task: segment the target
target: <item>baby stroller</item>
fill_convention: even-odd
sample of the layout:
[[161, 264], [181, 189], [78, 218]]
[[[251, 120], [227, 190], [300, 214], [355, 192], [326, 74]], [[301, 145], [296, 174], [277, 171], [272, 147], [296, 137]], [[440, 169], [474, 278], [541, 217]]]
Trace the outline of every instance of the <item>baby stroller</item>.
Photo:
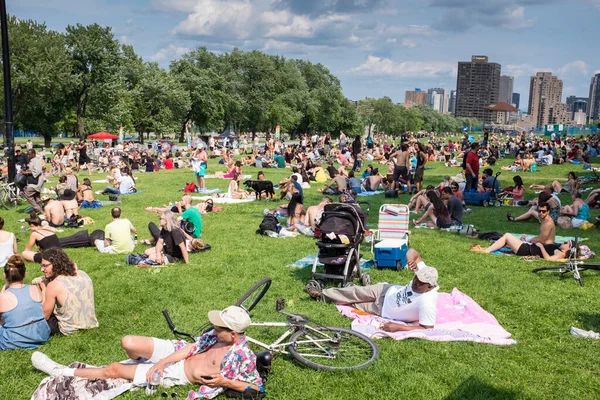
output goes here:
[[[314, 236], [321, 238], [316, 244], [318, 248], [312, 270], [310, 285], [320, 290], [324, 288], [327, 282], [338, 281], [340, 287], [355, 285], [353, 278], [357, 278], [362, 285], [368, 285], [371, 281], [370, 274], [360, 274], [360, 247], [366, 231], [366, 222], [369, 209], [369, 203], [362, 202], [353, 204], [343, 203], [334, 203], [326, 205]], [[323, 272], [317, 272], [318, 263], [323, 264]]]
[[498, 194], [496, 190], [496, 183], [497, 179], [501, 172], [497, 172], [494, 177], [493, 183], [490, 191], [481, 193], [479, 192], [466, 192], [463, 194], [465, 203], [466, 205], [481, 206], [487, 207], [492, 206], [498, 207], [502, 204], [500, 199], [498, 198]]

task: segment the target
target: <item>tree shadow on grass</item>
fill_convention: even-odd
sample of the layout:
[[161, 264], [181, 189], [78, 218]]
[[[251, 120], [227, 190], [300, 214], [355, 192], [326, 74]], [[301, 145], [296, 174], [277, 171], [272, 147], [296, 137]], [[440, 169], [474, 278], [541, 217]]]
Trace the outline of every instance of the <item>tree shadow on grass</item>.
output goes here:
[[487, 400], [491, 399], [508, 400], [524, 398], [524, 395], [512, 390], [497, 388], [489, 384], [482, 382], [478, 378], [471, 376], [459, 385], [454, 391], [443, 399], [446, 400], [486, 399]]
[[577, 318], [580, 324], [579, 328], [586, 330], [592, 330], [597, 332], [600, 331], [600, 314], [595, 313], [579, 312]]

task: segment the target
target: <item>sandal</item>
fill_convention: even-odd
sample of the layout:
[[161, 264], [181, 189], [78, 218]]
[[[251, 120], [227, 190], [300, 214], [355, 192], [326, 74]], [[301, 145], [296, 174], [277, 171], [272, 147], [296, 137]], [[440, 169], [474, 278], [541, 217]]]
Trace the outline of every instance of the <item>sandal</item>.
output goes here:
[[484, 249], [478, 244], [474, 244], [470, 247], [470, 251], [481, 253], [483, 253]]
[[154, 244], [149, 240], [145, 239], [139, 242], [141, 243], [141, 244], [149, 246], [151, 246]]
[[507, 217], [508, 221], [513, 222], [515, 222], [515, 217], [512, 216], [510, 212], [507, 212]]
[[539, 261], [541, 259], [540, 256], [524, 256], [523, 255], [522, 260], [527, 261]]

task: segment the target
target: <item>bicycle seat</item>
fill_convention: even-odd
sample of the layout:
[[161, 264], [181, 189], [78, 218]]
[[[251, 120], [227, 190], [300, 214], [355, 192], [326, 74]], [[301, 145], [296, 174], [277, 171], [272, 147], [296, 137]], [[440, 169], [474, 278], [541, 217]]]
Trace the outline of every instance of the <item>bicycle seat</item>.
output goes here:
[[288, 322], [292, 324], [305, 324], [309, 322], [310, 320], [308, 316], [296, 314], [292, 314], [286, 313]]

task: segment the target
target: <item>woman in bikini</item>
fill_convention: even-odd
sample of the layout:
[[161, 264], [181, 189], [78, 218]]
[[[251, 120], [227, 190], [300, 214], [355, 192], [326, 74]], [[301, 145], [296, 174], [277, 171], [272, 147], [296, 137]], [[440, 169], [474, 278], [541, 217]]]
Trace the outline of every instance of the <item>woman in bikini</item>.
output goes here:
[[[29, 218], [25, 220], [29, 225], [31, 232], [28, 243], [22, 253], [22, 257], [29, 262], [41, 263], [42, 260], [41, 251], [54, 247], [61, 248], [59, 240], [55, 233], [53, 228], [47, 227], [42, 227], [42, 221], [33, 211]], [[33, 250], [34, 246], [37, 246], [38, 251]]]
[[[509, 233], [507, 233], [487, 248], [484, 248], [478, 244], [476, 244], [471, 247], [471, 251], [488, 254], [501, 249], [504, 247], [508, 247], [518, 256], [541, 258], [550, 261], [556, 261], [566, 259], [574, 243], [571, 240], [559, 245], [557, 244], [527, 243]], [[577, 254], [579, 253], [579, 249], [577, 249]]]
[[80, 204], [80, 208], [84, 209], [85, 208], [99, 208], [103, 206], [99, 201], [95, 200], [93, 191], [90, 180], [88, 178], [84, 178], [82, 184], [78, 187], [77, 194], [77, 199]]

